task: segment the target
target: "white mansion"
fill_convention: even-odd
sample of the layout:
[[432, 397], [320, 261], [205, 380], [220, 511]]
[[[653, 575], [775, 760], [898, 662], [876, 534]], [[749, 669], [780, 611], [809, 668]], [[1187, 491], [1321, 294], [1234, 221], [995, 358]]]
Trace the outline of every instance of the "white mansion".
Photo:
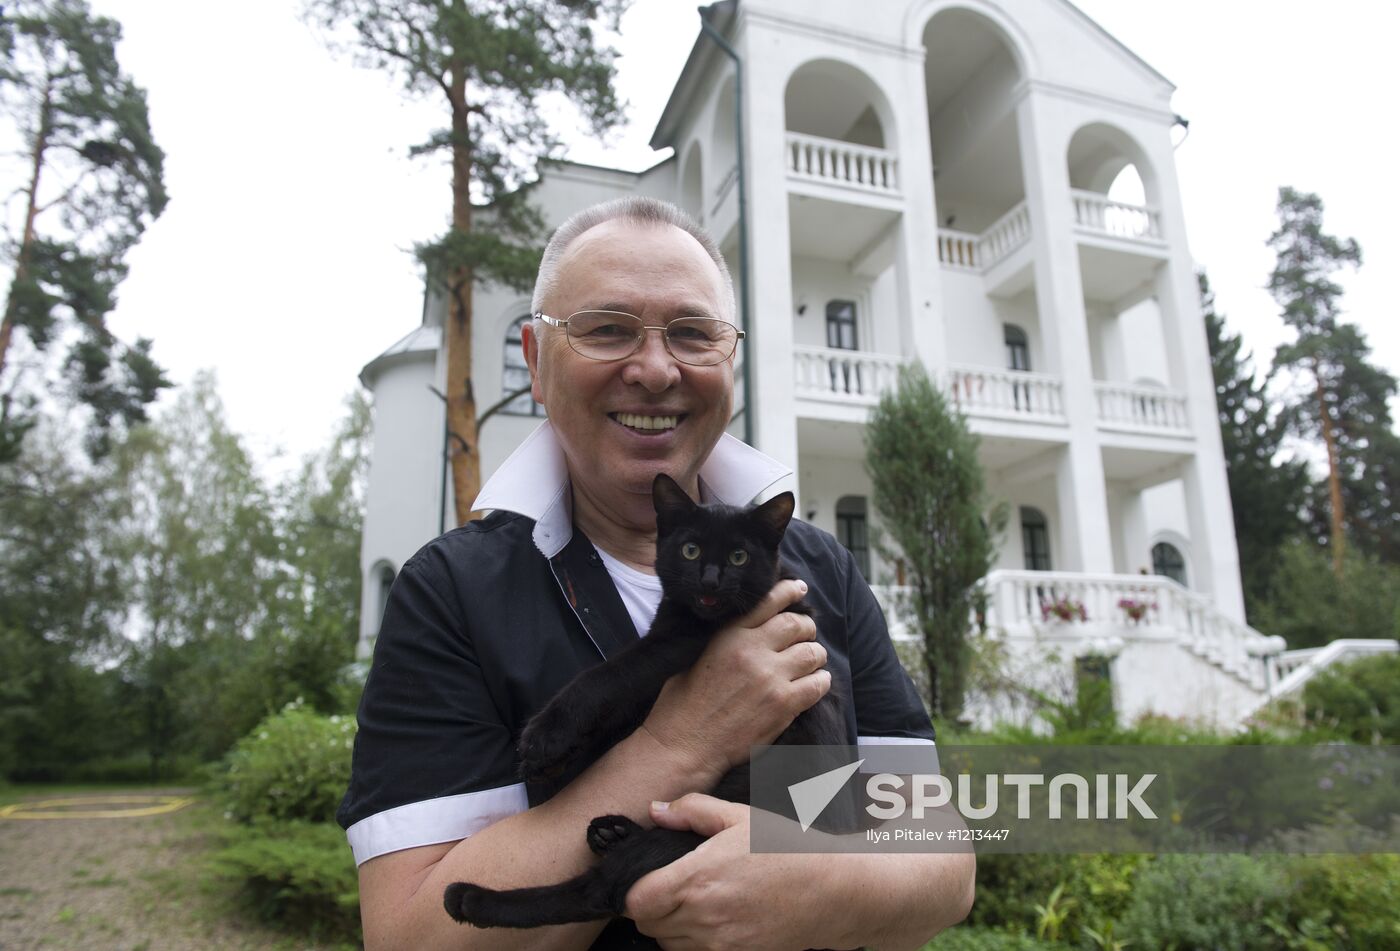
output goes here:
[[[1368, 646], [1338, 642], [1321, 651], [1280, 653], [1282, 644], [1245, 626], [1237, 554], [1207, 346], [1174, 165], [1172, 85], [1065, 0], [727, 0], [708, 9], [709, 20], [742, 60], [742, 139], [736, 133], [735, 68], [715, 40], [700, 32], [650, 143], [673, 154], [641, 174], [565, 163], [548, 167], [534, 194], [551, 225], [595, 201], [630, 194], [658, 196], [685, 207], [715, 235], [740, 278], [740, 173], [747, 198], [749, 337], [740, 350], [753, 378], [731, 430], [792, 468], [801, 516], [836, 534], [860, 559], [902, 631], [894, 590], [901, 579], [871, 551], [862, 430], [867, 413], [903, 361], [920, 360], [941, 382], [981, 439], [981, 459], [991, 492], [1011, 505], [1011, 522], [988, 586], [988, 636], [1003, 639], [1023, 677], [1045, 683], [1072, 678], [1076, 656], [1110, 657], [1116, 709], [1126, 720], [1148, 711], [1231, 724], [1339, 656]], [[360, 379], [375, 394], [376, 430], [363, 553], [362, 652], [372, 643], [388, 584], [403, 561], [448, 524], [442, 403], [441, 303], [430, 296], [418, 327], [366, 366]], [[528, 296], [479, 286], [475, 292], [474, 378], [479, 409], [528, 380], [518, 342]], [[480, 434], [484, 479], [541, 421], [528, 394], [488, 421]], [[982, 702], [979, 719], [1012, 712]], [[1081, 604], [1085, 618], [1058, 618]]]

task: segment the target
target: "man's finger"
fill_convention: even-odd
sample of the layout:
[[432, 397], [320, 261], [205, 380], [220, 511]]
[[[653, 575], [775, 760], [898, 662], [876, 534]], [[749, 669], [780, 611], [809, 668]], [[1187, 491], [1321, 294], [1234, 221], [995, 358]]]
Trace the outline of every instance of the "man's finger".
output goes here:
[[742, 821], [747, 810], [745, 806], [698, 793], [691, 793], [669, 803], [653, 802], [651, 808], [651, 817], [657, 826], [680, 831], [691, 831], [708, 838]]
[[737, 622], [744, 627], [757, 628], [802, 598], [808, 590], [806, 582], [799, 580], [787, 579], [777, 583], [757, 606]]

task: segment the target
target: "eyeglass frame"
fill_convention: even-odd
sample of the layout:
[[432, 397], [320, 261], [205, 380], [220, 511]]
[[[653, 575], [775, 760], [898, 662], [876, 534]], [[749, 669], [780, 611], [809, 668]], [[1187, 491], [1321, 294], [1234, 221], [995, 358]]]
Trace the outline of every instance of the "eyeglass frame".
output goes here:
[[[571, 349], [586, 359], [602, 363], [616, 362], [631, 357], [641, 349], [645, 341], [645, 332], [655, 330], [662, 332], [663, 344], [668, 354], [685, 365], [698, 367], [717, 366], [732, 358], [737, 352], [739, 342], [745, 339], [745, 331], [720, 318], [699, 317], [694, 319], [712, 320], [732, 326], [735, 332], [734, 348], [724, 357], [712, 364], [696, 364], [684, 359], [672, 350], [668, 331], [670, 324], [652, 325], [641, 323], [642, 318], [628, 312], [597, 309], [578, 310], [565, 319], [554, 318], [538, 310], [530, 316], [544, 321], [547, 325], [564, 330]], [[642, 333], [636, 335], [634, 346], [628, 353], [610, 358], [601, 358], [580, 350], [573, 345], [574, 338], [568, 334], [568, 324], [575, 316], [586, 313], [614, 314], [632, 318], [640, 323]]]

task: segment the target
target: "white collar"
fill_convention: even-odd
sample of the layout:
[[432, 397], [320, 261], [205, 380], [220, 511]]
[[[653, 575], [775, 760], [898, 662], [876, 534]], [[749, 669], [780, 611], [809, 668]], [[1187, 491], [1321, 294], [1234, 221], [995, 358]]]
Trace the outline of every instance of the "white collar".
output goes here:
[[[546, 558], [553, 558], [572, 538], [572, 519], [569, 475], [563, 450], [549, 420], [534, 430], [493, 474], [473, 503], [473, 511], [506, 510], [534, 519], [533, 542]], [[763, 490], [792, 472], [789, 468], [725, 432], [700, 469], [699, 478], [702, 499], [737, 506], [746, 505]]]

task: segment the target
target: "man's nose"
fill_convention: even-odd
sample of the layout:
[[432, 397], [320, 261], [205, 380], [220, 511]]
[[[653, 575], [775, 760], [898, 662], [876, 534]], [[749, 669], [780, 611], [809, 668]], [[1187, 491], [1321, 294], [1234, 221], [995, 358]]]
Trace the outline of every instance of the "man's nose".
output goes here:
[[641, 345], [626, 361], [623, 371], [624, 382], [640, 384], [652, 392], [662, 392], [676, 384], [680, 378], [679, 364], [666, 348], [663, 329], [659, 327], [646, 327]]

